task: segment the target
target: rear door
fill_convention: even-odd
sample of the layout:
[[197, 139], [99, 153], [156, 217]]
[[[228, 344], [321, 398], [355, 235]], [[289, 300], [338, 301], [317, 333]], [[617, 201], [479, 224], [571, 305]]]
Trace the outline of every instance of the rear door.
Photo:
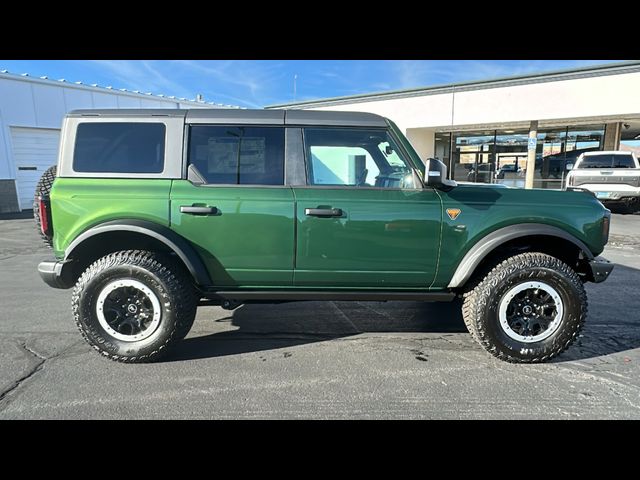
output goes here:
[[360, 288], [364, 287], [425, 289], [430, 287], [436, 273], [442, 211], [440, 198], [434, 190], [423, 188], [413, 171], [410, 161], [385, 128], [352, 128], [315, 127], [304, 129], [304, 147], [307, 169], [307, 186], [295, 187], [297, 231], [295, 286]]
[[186, 180], [174, 180], [171, 193], [171, 227], [194, 244], [204, 260], [215, 287], [230, 287], [291, 286], [293, 281], [294, 245], [294, 203], [292, 189], [284, 185], [284, 126], [220, 125], [199, 124], [188, 126], [188, 163], [201, 175], [203, 183]]

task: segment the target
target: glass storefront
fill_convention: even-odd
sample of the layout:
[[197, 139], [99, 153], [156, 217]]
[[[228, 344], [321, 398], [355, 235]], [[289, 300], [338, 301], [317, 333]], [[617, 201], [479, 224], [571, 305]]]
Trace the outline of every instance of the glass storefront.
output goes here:
[[[526, 173], [528, 130], [513, 130], [505, 129], [450, 133], [435, 133], [435, 156], [449, 165], [450, 177], [456, 181], [471, 182], [500, 183], [516, 187], [524, 187]], [[602, 149], [604, 134], [604, 125], [588, 125], [586, 126], [543, 129], [538, 131], [537, 140], [534, 188], [548, 188], [559, 189], [563, 188], [568, 165], [573, 164], [579, 155], [585, 151]]]
[[560, 189], [564, 187], [564, 181], [568, 172], [567, 165], [572, 166], [582, 152], [594, 150], [601, 150], [603, 144], [605, 125], [590, 125], [589, 126], [569, 127], [563, 129], [543, 130], [538, 132], [538, 136], [536, 152], [536, 167], [534, 179], [534, 188], [547, 188]]
[[451, 169], [452, 178], [458, 181], [483, 182], [490, 182], [494, 168], [495, 131], [480, 131], [476, 132], [466, 132], [463, 134], [454, 134], [452, 142]]
[[640, 122], [623, 122], [621, 126], [621, 131], [620, 150], [635, 152], [638, 158], [640, 158]]

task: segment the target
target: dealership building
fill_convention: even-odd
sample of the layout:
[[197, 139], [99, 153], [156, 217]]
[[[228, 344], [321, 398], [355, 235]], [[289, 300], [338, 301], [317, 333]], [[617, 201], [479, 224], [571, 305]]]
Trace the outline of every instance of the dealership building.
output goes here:
[[64, 116], [70, 110], [88, 108], [236, 108], [232, 106], [134, 91], [122, 90], [61, 80], [52, 80], [45, 77], [31, 77], [26, 74], [20, 75], [0, 70], [0, 213], [14, 212], [32, 208], [35, 186], [43, 171], [57, 163], [57, 157], [61, 124]]
[[581, 152], [591, 150], [632, 150], [640, 154], [640, 61], [634, 61], [592, 67], [478, 81], [299, 102], [268, 107], [274, 108], [356, 111], [370, 112], [390, 118], [401, 128], [423, 159], [437, 158], [447, 163], [450, 178], [460, 181], [505, 183], [514, 186], [523, 186], [530, 132], [537, 139], [534, 188], [562, 188], [566, 173]]

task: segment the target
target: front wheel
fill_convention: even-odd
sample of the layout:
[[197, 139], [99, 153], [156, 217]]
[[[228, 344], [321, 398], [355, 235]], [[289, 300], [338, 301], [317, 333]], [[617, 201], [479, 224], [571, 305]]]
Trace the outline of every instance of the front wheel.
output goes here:
[[500, 359], [515, 363], [534, 363], [549, 360], [564, 351], [577, 336], [585, 320], [587, 312], [587, 298], [582, 282], [576, 273], [568, 265], [556, 258], [542, 253], [524, 253], [507, 259], [494, 268], [471, 290], [464, 295], [463, 316], [466, 324], [473, 337], [490, 353]]
[[87, 268], [77, 282], [72, 295], [72, 308], [76, 323], [86, 341], [103, 355], [115, 361], [136, 363], [155, 361], [164, 356], [171, 346], [186, 336], [195, 318], [197, 299], [193, 285], [183, 268], [169, 257], [155, 254], [151, 252], [131, 250], [113, 253], [101, 258]]

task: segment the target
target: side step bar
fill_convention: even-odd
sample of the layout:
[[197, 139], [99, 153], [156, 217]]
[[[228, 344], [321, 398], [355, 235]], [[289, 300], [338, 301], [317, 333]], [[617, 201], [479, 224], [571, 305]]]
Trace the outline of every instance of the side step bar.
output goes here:
[[396, 291], [302, 291], [298, 290], [256, 291], [233, 290], [231, 291], [219, 291], [205, 292], [204, 297], [211, 299], [233, 300], [237, 302], [256, 301], [312, 301], [332, 300], [341, 301], [417, 301], [446, 302], [451, 301], [457, 296], [453, 292], [418, 292]]

